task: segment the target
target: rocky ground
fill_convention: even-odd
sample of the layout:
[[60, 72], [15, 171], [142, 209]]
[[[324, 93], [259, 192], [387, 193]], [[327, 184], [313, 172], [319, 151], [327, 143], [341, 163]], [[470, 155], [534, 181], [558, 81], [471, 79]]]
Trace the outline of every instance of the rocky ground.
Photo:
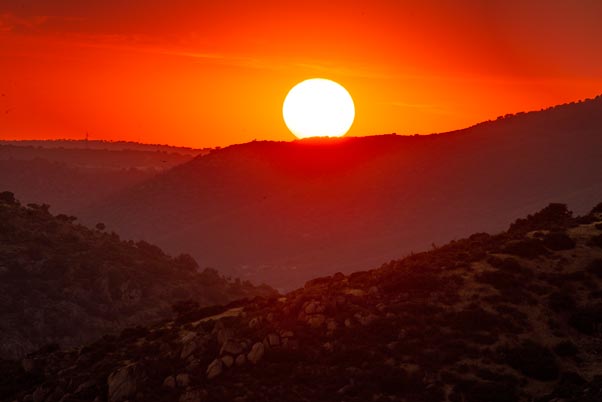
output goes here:
[[553, 204], [538, 213], [513, 223], [508, 231], [494, 236], [481, 233], [425, 253], [415, 254], [373, 270], [310, 280], [303, 288], [280, 297], [260, 297], [219, 307], [201, 308], [182, 306], [176, 318], [152, 326], [127, 329], [118, 336], [107, 336], [87, 347], [61, 350], [49, 346], [19, 361], [3, 361], [0, 370], [0, 393], [6, 401], [62, 402], [75, 401], [177, 401], [181, 402], [226, 401], [449, 401], [453, 402], [570, 401], [602, 401], [602, 204], [585, 217], [573, 218], [563, 205]]
[[56, 343], [66, 347], [80, 346], [98, 339], [104, 334], [117, 333], [127, 327], [149, 323], [172, 315], [172, 307], [175, 303], [189, 301], [175, 307], [180, 308], [192, 305], [214, 305], [242, 298], [275, 293], [272, 289], [224, 279], [214, 269], [201, 271], [193, 258], [186, 255], [171, 257], [155, 246], [145, 242], [124, 242], [114, 233], [106, 233], [102, 224], [93, 230], [77, 224], [74, 217], [50, 214], [47, 205], [21, 205], [10, 192], [0, 193], [0, 358], [18, 358], [49, 343]]

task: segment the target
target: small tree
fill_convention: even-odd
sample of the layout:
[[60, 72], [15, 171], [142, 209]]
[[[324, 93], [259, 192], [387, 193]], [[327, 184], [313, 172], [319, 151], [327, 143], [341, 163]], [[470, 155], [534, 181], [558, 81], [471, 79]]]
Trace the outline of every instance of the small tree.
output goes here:
[[3, 191], [5, 192], [0, 192], [0, 203], [11, 204], [16, 204], [17, 202], [15, 198], [14, 193], [7, 191]]

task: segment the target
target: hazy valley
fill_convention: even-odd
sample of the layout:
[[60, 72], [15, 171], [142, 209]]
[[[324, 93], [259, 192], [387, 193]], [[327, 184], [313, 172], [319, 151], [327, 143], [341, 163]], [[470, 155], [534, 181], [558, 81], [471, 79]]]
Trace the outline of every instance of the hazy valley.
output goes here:
[[592, 100], [555, 107], [544, 111], [518, 114], [451, 133], [412, 137], [389, 135], [357, 138], [313, 139], [291, 142], [255, 142], [228, 147], [199, 157], [122, 190], [79, 214], [87, 223], [103, 222], [126, 238], [143, 239], [156, 243], [172, 253], [190, 252], [202, 266], [210, 266], [231, 275], [289, 290], [315, 276], [364, 269], [394, 258], [479, 231], [500, 231], [508, 221], [551, 202], [566, 202], [576, 213], [584, 213], [602, 197], [602, 96]]

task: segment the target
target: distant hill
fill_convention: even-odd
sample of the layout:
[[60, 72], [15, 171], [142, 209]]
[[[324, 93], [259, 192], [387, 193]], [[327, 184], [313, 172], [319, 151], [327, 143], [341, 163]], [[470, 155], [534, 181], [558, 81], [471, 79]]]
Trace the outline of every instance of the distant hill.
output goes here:
[[196, 156], [210, 152], [210, 148], [199, 149], [199, 148], [182, 147], [160, 144], [150, 144], [127, 141], [84, 140], [70, 140], [65, 139], [61, 140], [0, 140], [0, 145], [11, 145], [26, 148], [28, 147], [33, 148], [54, 149], [52, 148], [75, 149], [98, 150], [113, 151], [134, 151], [157, 152], [162, 152], [166, 154], [175, 154]]
[[119, 337], [108, 337], [82, 348], [66, 350], [46, 348], [18, 362], [0, 362], [0, 392], [6, 401], [148, 401], [175, 402], [236, 401], [290, 402], [313, 401], [527, 402], [538, 401], [599, 402], [602, 395], [601, 337], [602, 314], [602, 203], [587, 216], [575, 219], [562, 204], [552, 204], [539, 212], [514, 222], [506, 232], [495, 235], [479, 233], [433, 250], [384, 264], [378, 269], [315, 279], [283, 297], [265, 298], [210, 309], [184, 308], [174, 320], [122, 332]]
[[581, 213], [602, 196], [602, 96], [591, 100], [556, 107], [543, 111], [508, 116], [463, 130], [444, 134], [412, 137], [389, 135], [357, 138], [315, 139], [290, 142], [255, 142], [232, 146], [204, 155], [131, 187], [83, 212], [83, 217], [90, 222], [102, 221], [127, 237], [152, 241], [173, 252], [188, 252], [222, 271], [257, 281], [265, 281], [281, 289], [289, 289], [312, 277], [339, 271], [349, 272], [371, 266], [384, 259], [390, 259], [478, 231], [498, 231], [512, 217], [526, 213], [538, 205], [564, 199], [574, 211]]
[[48, 205], [31, 204], [23, 207], [10, 192], [0, 192], [0, 357], [18, 357], [49, 343], [73, 346], [92, 341], [105, 334], [117, 332], [126, 327], [150, 322], [171, 315], [172, 304], [183, 301], [192, 301], [202, 305], [225, 303], [236, 299], [273, 294], [269, 287], [255, 287], [245, 282], [226, 280], [213, 270], [199, 270], [195, 260], [187, 254], [172, 258], [157, 247], [145, 242], [124, 242], [114, 233], [106, 233], [101, 225], [92, 230], [75, 223], [73, 217], [62, 215], [53, 216], [48, 211]]
[[148, 179], [159, 172], [166, 170], [190, 160], [196, 156], [206, 154], [210, 150], [205, 150], [124, 142], [53, 140], [46, 141], [0, 141], [0, 189], [11, 189], [25, 202], [35, 202], [40, 199], [50, 203], [57, 212], [73, 213], [118, 191]]

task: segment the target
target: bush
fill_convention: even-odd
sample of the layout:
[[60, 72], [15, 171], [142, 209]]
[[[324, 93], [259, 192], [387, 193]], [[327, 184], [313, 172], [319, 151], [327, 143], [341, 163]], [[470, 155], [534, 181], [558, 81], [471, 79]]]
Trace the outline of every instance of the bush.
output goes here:
[[578, 331], [586, 335], [594, 336], [595, 335], [602, 330], [602, 305], [595, 305], [593, 306], [586, 306], [578, 309], [569, 317], [569, 324]]
[[490, 256], [487, 261], [490, 265], [503, 271], [516, 274], [525, 275], [531, 274], [531, 271], [521, 265], [516, 259], [512, 258], [499, 258], [494, 256]]
[[576, 242], [564, 232], [552, 232], [544, 236], [543, 241], [544, 245], [550, 249], [555, 251], [572, 249], [576, 246]]
[[577, 355], [578, 351], [578, 349], [576, 345], [572, 342], [567, 340], [568, 341], [563, 341], [559, 343], [554, 347], [554, 351], [558, 356], [563, 357], [573, 357]]
[[490, 402], [513, 402], [518, 401], [516, 387], [505, 383], [500, 383], [487, 381], [487, 382], [479, 381], [456, 385], [450, 396], [450, 401], [455, 402], [481, 402], [485, 401]]
[[553, 293], [548, 296], [548, 305], [553, 311], [558, 312], [569, 310], [573, 310], [575, 308], [576, 304], [571, 294], [566, 291], [558, 291]]
[[8, 191], [3, 191], [5, 192], [0, 192], [0, 203], [3, 203], [12, 205], [17, 203], [17, 201], [13, 193]]
[[174, 264], [180, 269], [186, 271], [196, 272], [198, 270], [199, 266], [194, 258], [188, 254], [180, 254], [179, 256], [173, 259]]
[[602, 234], [598, 235], [597, 235], [591, 238], [589, 242], [589, 245], [602, 248]]
[[547, 254], [547, 251], [544, 245], [540, 240], [532, 239], [523, 239], [525, 240], [513, 241], [509, 242], [503, 249], [504, 252], [510, 254], [515, 255], [526, 258], [535, 258], [541, 255]]
[[590, 214], [593, 214], [602, 213], [602, 202], [598, 204], [591, 210]]
[[477, 282], [488, 284], [498, 290], [503, 290], [513, 288], [521, 285], [519, 278], [512, 274], [507, 272], [501, 271], [496, 271], [492, 272], [488, 271], [480, 274], [475, 278]]
[[552, 381], [557, 379], [559, 374], [559, 369], [554, 354], [548, 349], [532, 341], [525, 341], [518, 347], [505, 350], [506, 359], [506, 363], [526, 376], [541, 381]]
[[602, 278], [602, 259], [596, 259], [591, 262], [586, 268], [588, 272], [600, 278]]
[[565, 204], [556, 203], [552, 203], [540, 211], [523, 219], [516, 220], [510, 227], [508, 232], [512, 234], [524, 234], [536, 230], [563, 230], [569, 227], [573, 222], [572, 213]]

